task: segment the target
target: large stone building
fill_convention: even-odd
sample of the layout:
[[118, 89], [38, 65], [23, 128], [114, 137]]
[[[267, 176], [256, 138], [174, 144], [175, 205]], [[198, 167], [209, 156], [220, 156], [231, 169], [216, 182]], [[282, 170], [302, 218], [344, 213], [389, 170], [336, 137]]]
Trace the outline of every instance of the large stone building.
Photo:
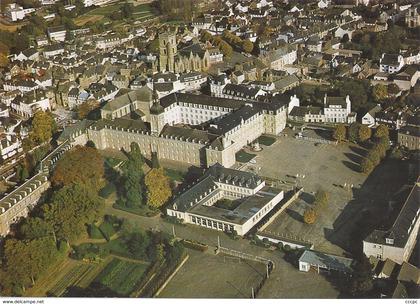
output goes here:
[[181, 73], [195, 71], [199, 72], [208, 70], [212, 61], [211, 57], [217, 56], [217, 50], [211, 49], [212, 53], [207, 49], [198, 44], [193, 44], [178, 51], [176, 38], [176, 34], [172, 32], [167, 32], [159, 34], [159, 72], [168, 72]]
[[92, 123], [82, 131], [79, 129], [77, 134], [67, 135], [74, 140], [85, 133], [86, 140], [92, 140], [98, 149], [122, 149], [129, 150], [132, 142], [138, 143], [142, 152], [146, 157], [150, 157], [152, 152], [157, 152], [160, 158], [183, 162], [198, 166], [206, 167], [219, 163], [226, 167], [231, 167], [235, 162], [235, 154], [246, 145], [250, 144], [263, 134], [277, 135], [285, 128], [287, 113], [288, 99], [283, 96], [272, 96], [257, 100], [249, 101], [236, 100], [184, 93], [173, 93], [158, 100], [153, 92], [147, 88], [131, 92], [112, 101], [102, 109], [102, 119]]
[[[187, 223], [193, 224], [211, 229], [223, 231], [236, 231], [238, 235], [243, 236], [263, 218], [267, 214], [282, 201], [284, 194], [282, 190], [267, 186], [263, 180], [258, 176], [252, 173], [236, 170], [224, 168], [219, 164], [215, 164], [207, 170], [203, 177], [198, 180], [184, 192], [177, 196], [167, 209], [167, 214], [182, 220]], [[221, 200], [227, 200], [232, 202], [231, 208], [227, 208], [217, 203]]]
[[386, 230], [374, 230], [363, 242], [363, 251], [367, 257], [372, 256], [381, 260], [390, 259], [397, 263], [401, 264], [408, 261], [416, 242], [420, 223], [420, 178], [413, 187], [395, 221], [390, 229]]

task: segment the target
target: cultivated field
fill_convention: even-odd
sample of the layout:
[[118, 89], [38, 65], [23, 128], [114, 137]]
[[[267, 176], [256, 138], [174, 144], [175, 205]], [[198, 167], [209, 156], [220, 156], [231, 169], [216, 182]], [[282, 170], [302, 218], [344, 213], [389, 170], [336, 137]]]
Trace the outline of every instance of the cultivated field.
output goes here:
[[251, 296], [251, 288], [256, 286], [262, 279], [265, 274], [265, 265], [261, 263], [243, 260], [236, 258], [208, 253], [201, 253], [194, 251], [189, 251], [190, 258], [172, 279], [159, 296], [163, 298], [246, 298]]
[[118, 258], [113, 258], [112, 260], [95, 279], [94, 282], [99, 283], [102, 285], [108, 287], [112, 291], [122, 296], [129, 296], [132, 291], [136, 288], [142, 277], [148, 265], [147, 263], [134, 262], [120, 259]]
[[75, 19], [75, 21], [74, 21], [77, 26], [82, 26], [89, 22], [95, 23], [96, 22], [101, 20], [104, 16], [102, 15], [84, 15]]

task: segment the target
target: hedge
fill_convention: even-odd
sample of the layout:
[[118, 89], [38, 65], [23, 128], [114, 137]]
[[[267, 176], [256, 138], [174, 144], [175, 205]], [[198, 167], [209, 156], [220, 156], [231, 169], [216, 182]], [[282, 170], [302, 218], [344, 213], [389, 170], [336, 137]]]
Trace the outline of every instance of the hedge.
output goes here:
[[189, 240], [183, 239], [185, 240], [182, 240], [183, 245], [188, 248], [196, 250], [203, 252], [207, 250], [208, 250], [208, 245], [206, 244], [201, 243], [193, 240]]
[[90, 238], [93, 239], [103, 239], [103, 236], [101, 232], [97, 226], [93, 224], [90, 224], [88, 227], [88, 233]]

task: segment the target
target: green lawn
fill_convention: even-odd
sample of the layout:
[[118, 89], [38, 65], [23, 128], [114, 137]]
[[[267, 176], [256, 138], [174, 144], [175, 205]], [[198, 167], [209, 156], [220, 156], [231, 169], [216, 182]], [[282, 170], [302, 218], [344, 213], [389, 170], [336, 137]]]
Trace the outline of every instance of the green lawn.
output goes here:
[[166, 174], [170, 179], [174, 181], [183, 182], [184, 180], [185, 174], [182, 172], [177, 170], [166, 168], [164, 169]]
[[259, 143], [266, 146], [271, 146], [274, 142], [275, 144], [276, 139], [275, 138], [263, 135], [259, 137], [258, 140]]
[[139, 282], [140, 282], [145, 271], [149, 264], [143, 263], [136, 263], [116, 258], [115, 257], [95, 279], [94, 281], [99, 283], [107, 287], [111, 290], [123, 296], [128, 296], [137, 286]]
[[149, 217], [157, 215], [160, 212], [158, 211], [149, 209], [147, 206], [134, 208], [130, 208], [116, 204], [115, 205], [114, 203], [113, 208], [121, 210], [138, 215], [143, 216]]
[[236, 160], [237, 161], [242, 163], [246, 163], [253, 159], [256, 155], [248, 153], [243, 150], [239, 150], [241, 151], [237, 152], [235, 156]]

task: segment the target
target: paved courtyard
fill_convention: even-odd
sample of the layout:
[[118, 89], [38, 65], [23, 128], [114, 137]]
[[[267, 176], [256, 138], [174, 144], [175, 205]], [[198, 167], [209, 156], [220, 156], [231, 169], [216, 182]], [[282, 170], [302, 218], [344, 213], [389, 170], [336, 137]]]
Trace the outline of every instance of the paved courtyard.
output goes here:
[[[369, 177], [358, 172], [358, 164], [365, 150], [353, 144], [341, 144], [337, 145], [319, 144], [289, 137], [279, 137], [276, 143], [269, 147], [264, 147], [263, 151], [257, 153], [256, 164], [249, 165], [247, 170], [252, 170], [263, 176], [279, 180], [278, 185], [288, 190], [296, 186], [304, 186], [304, 191], [298, 200], [294, 203], [265, 230], [277, 233], [291, 235], [313, 242], [316, 249], [338, 254], [342, 254], [349, 246], [348, 235], [352, 225], [363, 210], [367, 209], [374, 205], [373, 201], [388, 198], [393, 192], [398, 190], [402, 173], [392, 174], [393, 165], [386, 162], [378, 167]], [[312, 206], [314, 194], [320, 187], [330, 193], [329, 205], [318, 215], [317, 222], [313, 225], [303, 224], [303, 214], [306, 208]], [[353, 184], [353, 190], [348, 186]]]

